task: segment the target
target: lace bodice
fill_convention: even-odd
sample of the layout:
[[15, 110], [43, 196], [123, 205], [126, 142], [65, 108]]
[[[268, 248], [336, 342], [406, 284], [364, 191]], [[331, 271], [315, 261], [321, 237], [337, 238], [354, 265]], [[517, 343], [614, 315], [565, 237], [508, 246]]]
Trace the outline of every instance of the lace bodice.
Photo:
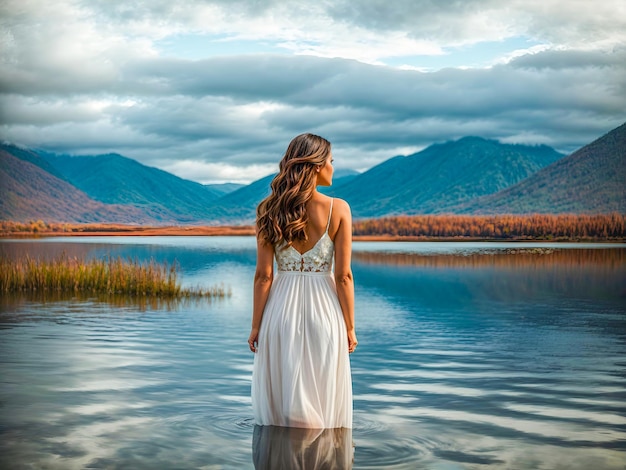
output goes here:
[[332, 198], [326, 231], [311, 249], [301, 254], [292, 246], [285, 247], [285, 243], [275, 247], [275, 256], [279, 271], [298, 272], [318, 272], [322, 273], [331, 272], [334, 252], [334, 244], [328, 233], [332, 211]]
[[279, 271], [316, 272], [327, 272], [331, 271], [334, 252], [334, 245], [327, 232], [325, 232], [315, 245], [305, 253], [301, 254], [292, 246], [284, 248], [284, 245], [275, 249], [275, 256]]

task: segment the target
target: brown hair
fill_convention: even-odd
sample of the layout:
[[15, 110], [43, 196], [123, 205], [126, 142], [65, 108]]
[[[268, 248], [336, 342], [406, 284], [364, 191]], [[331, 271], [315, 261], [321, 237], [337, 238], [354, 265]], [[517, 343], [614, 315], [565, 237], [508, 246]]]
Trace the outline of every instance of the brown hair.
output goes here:
[[260, 237], [270, 244], [275, 245], [280, 242], [284, 242], [289, 246], [295, 240], [307, 241], [305, 229], [308, 219], [308, 215], [305, 209], [307, 203], [311, 198], [315, 190], [315, 176], [317, 167], [324, 165], [330, 153], [331, 147], [330, 142], [319, 136], [307, 133], [296, 136], [290, 143], [279, 165], [279, 172], [271, 183], [272, 193], [257, 206], [257, 229]]

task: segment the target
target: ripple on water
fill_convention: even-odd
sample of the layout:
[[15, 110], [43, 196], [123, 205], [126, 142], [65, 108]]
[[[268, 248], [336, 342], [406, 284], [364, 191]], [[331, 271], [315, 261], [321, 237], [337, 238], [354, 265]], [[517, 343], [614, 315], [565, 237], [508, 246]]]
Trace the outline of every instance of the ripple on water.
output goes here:
[[386, 431], [389, 427], [382, 422], [365, 417], [359, 416], [355, 416], [353, 423], [353, 433], [362, 436], [366, 437], [370, 435], [375, 434]]
[[355, 468], [411, 468], [415, 468], [415, 462], [427, 460], [433, 455], [433, 449], [441, 447], [441, 443], [429, 436], [419, 435], [414, 432], [416, 428], [412, 428], [412, 432], [403, 432], [400, 437], [396, 431], [396, 424], [387, 422], [383, 419], [376, 419], [376, 417], [364, 416], [357, 414], [354, 419], [352, 434], [355, 446]]
[[211, 427], [217, 430], [221, 433], [224, 433], [228, 435], [234, 435], [241, 436], [242, 431], [249, 432], [254, 428], [255, 423], [253, 417], [246, 417], [234, 411], [232, 412], [224, 412], [216, 414], [210, 414], [207, 418], [211, 425]]
[[250, 417], [246, 418], [240, 418], [235, 421], [235, 426], [242, 429], [251, 429], [255, 426], [254, 418]]
[[433, 441], [416, 436], [411, 439], [408, 438], [391, 441], [388, 437], [384, 437], [372, 439], [365, 439], [359, 434], [354, 436], [355, 444], [355, 468], [383, 468], [387, 469], [396, 468], [414, 468], [415, 462], [427, 460], [432, 454], [432, 449], [437, 446]]
[[[213, 427], [225, 432], [237, 432], [241, 430], [248, 430], [253, 429], [255, 425], [255, 421], [253, 417], [244, 417], [239, 413], [234, 411], [208, 415], [208, 419]], [[386, 431], [389, 428], [384, 423], [371, 419], [359, 417], [354, 420], [353, 427], [353, 432], [365, 437]]]

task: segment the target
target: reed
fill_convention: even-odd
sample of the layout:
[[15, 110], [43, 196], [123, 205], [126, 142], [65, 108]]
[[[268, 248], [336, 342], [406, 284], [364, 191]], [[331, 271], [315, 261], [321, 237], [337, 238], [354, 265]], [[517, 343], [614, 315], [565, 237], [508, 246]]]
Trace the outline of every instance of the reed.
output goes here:
[[0, 256], [0, 292], [60, 292], [93, 293], [113, 295], [151, 296], [168, 298], [191, 297], [225, 297], [231, 294], [222, 286], [182, 288], [178, 280], [178, 264], [158, 263], [153, 260], [146, 262], [109, 257], [102, 259], [86, 260], [74, 257], [70, 258], [64, 254], [52, 260], [36, 259], [29, 256], [15, 260]]

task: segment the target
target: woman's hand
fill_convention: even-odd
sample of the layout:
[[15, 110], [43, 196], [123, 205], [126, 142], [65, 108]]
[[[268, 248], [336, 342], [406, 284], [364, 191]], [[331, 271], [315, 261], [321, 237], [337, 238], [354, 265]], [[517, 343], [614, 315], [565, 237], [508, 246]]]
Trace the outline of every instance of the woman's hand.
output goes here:
[[257, 350], [258, 338], [258, 332], [259, 332], [258, 328], [253, 328], [251, 331], [248, 341], [249, 347], [252, 352], [256, 352]]
[[354, 329], [350, 329], [352, 330], [348, 330], [348, 349], [349, 353], [350, 353], [354, 352], [356, 348], [358, 343], [355, 331]]

